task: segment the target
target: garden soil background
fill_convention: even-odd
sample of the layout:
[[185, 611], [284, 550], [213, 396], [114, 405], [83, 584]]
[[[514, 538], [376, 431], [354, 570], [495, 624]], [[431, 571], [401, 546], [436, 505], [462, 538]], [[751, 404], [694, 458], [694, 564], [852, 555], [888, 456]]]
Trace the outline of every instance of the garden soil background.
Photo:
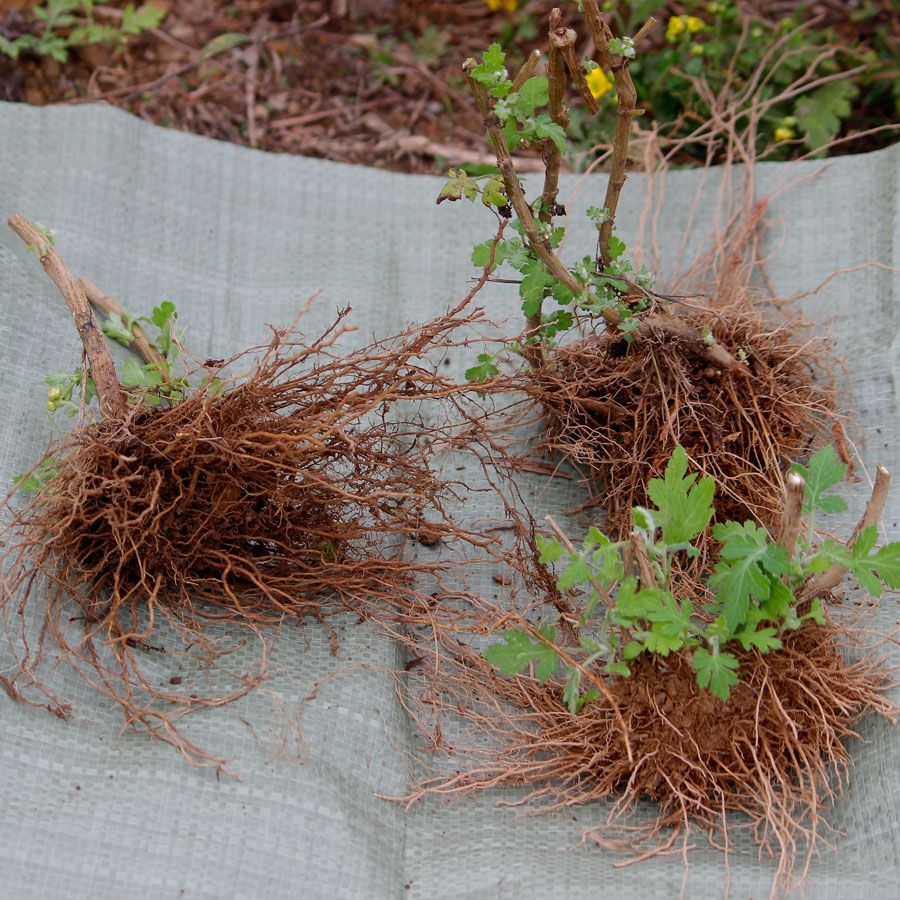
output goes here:
[[[374, 797], [407, 791], [407, 756], [420, 741], [397, 701], [390, 673], [408, 662], [399, 647], [349, 616], [337, 622], [340, 650], [333, 656], [329, 629], [316, 623], [282, 628], [265, 686], [229, 708], [206, 710], [186, 724], [193, 738], [229, 758], [241, 781], [191, 768], [168, 745], [120, 732], [118, 712], [62, 665], [51, 677], [74, 703], [76, 718], [68, 723], [0, 696], [0, 853], [5, 897], [160, 897], [469, 898], [675, 897], [685, 866], [679, 853], [621, 869], [622, 857], [597, 848], [568, 851], [609, 809], [600, 803], [557, 816], [523, 817], [494, 803], [516, 792], [490, 793], [451, 805], [426, 800], [408, 811]], [[316, 289], [323, 289], [302, 326], [311, 337], [349, 303], [357, 331], [344, 339], [348, 349], [443, 311], [467, 292], [471, 246], [491, 235], [492, 218], [461, 205], [435, 207], [441, 178], [395, 174], [312, 159], [271, 155], [155, 127], [109, 107], [35, 108], [4, 103], [0, 108], [0, 204], [3, 220], [16, 211], [56, 229], [58, 250], [77, 276], [86, 275], [132, 310], [145, 311], [167, 298], [176, 302], [193, 353], [221, 358], [267, 338], [266, 323], [287, 324]], [[831, 162], [760, 166], [758, 195], [777, 181], [809, 176], [770, 205], [770, 216], [785, 221], [766, 235], [773, 285], [783, 295], [813, 288], [834, 270], [871, 261], [900, 266], [900, 146]], [[44, 452], [51, 427], [43, 411], [46, 373], [73, 369], [80, 352], [69, 314], [33, 256], [10, 231], [0, 241], [0, 490]], [[876, 718], [862, 722], [848, 789], [830, 815], [836, 850], [813, 862], [803, 895], [818, 898], [894, 898], [900, 871], [900, 731]], [[807, 316], [830, 325], [851, 377], [869, 473], [880, 463], [900, 473], [897, 388], [900, 375], [900, 278], [874, 266], [836, 279], [802, 303]], [[702, 172], [669, 174], [658, 232], [665, 275], [683, 236]], [[767, 897], [775, 864], [760, 859], [748, 835], [737, 834], [729, 861], [731, 898]], [[724, 858], [700, 838], [690, 855], [685, 897], [722, 897], [727, 883]], [[605, 178], [590, 179], [572, 205], [569, 259], [591, 250], [592, 237], [579, 212], [602, 194]], [[307, 697], [301, 719], [308, 757], [303, 765], [286, 757], [279, 703], [290, 709]], [[552, 486], [532, 477], [536, 514], [558, 513], [580, 499], [572, 481]], [[476, 299], [517, 327], [516, 286], [492, 285]], [[633, 174], [619, 208], [625, 242], [643, 202], [644, 179]], [[708, 173], [696, 227], [682, 258], [701, 245], [720, 175]], [[503, 514], [491, 495], [474, 493], [459, 514], [473, 518]], [[888, 594], [868, 622], [887, 632], [900, 622], [896, 598]], [[900, 539], [898, 490], [894, 488], [884, 521], [888, 539]], [[503, 590], [487, 568], [473, 572], [472, 588], [492, 597]], [[156, 664], [160, 682], [179, 676], [177, 657], [159, 654]], [[477, 350], [453, 353], [447, 371], [461, 377]], [[855, 523], [869, 489], [859, 483], [845, 521]], [[450, 470], [476, 485], [476, 466], [454, 458]], [[232, 656], [235, 669], [259, 651], [249, 644]], [[568, 201], [577, 179], [566, 177], [560, 197]], [[0, 646], [0, 673], [11, 663], [8, 650]], [[888, 663], [898, 665], [900, 653], [888, 646]]]

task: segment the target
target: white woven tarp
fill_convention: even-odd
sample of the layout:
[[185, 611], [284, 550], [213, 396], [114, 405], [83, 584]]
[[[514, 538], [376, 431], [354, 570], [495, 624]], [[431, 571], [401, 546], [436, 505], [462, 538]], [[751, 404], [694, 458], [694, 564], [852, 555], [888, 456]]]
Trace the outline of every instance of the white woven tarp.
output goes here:
[[[407, 786], [406, 751], [419, 739], [396, 699], [388, 670], [404, 665], [398, 648], [349, 616], [340, 623], [340, 651], [333, 656], [328, 630], [315, 624], [282, 630], [266, 688], [290, 706], [321, 684], [301, 719], [310, 757], [304, 764], [284, 758], [275, 745], [280, 728], [270, 694], [251, 694], [233, 709], [212, 709], [194, 717], [192, 737], [232, 760], [241, 781], [190, 767], [170, 748], [143, 735], [121, 734], [119, 713], [62, 665], [52, 677], [75, 707], [76, 719], [65, 722], [0, 696], [0, 896], [7, 898], [367, 898], [391, 900], [671, 898], [680, 891], [685, 864], [678, 854], [616, 869], [621, 857], [596, 848], [571, 851], [584, 826], [603, 820], [605, 805], [577, 808], [572, 815], [518, 817], [493, 793], [449, 805], [427, 800], [406, 811], [374, 796], [403, 794]], [[267, 339], [266, 323], [286, 325], [313, 291], [324, 291], [303, 324], [310, 335], [348, 303], [358, 332], [345, 338], [349, 348], [440, 313], [468, 290], [471, 246], [491, 235], [492, 218], [465, 204], [434, 205], [441, 178], [400, 175], [310, 159], [269, 155], [157, 128], [108, 107], [38, 108], [0, 104], [0, 210], [3, 220], [16, 211], [56, 229], [58, 251], [77, 275], [86, 275], [132, 310], [146, 311], [164, 299], [175, 300], [195, 355], [222, 357]], [[779, 252], [769, 269], [776, 289], [786, 295], [817, 286], [830, 272], [872, 261], [900, 265], [899, 146], [864, 156], [841, 158], [773, 200], [769, 213], [785, 223], [766, 238]], [[0, 491], [44, 452], [51, 426], [43, 412], [47, 372], [72, 370], [80, 358], [76, 335], [55, 287], [15, 236], [4, 228], [0, 244]], [[813, 861], [803, 895], [810, 898], [893, 900], [900, 891], [900, 732], [882, 720], [866, 720], [851, 748], [855, 762], [849, 788], [830, 814], [835, 850]], [[879, 462], [900, 473], [897, 396], [900, 305], [899, 276], [874, 266], [834, 280], [803, 303], [809, 315], [830, 325], [849, 366], [865, 438], [862, 454], [870, 473]], [[700, 838], [690, 855], [685, 897], [723, 897], [767, 897], [775, 865], [740, 838], [728, 864]], [[665, 262], [679, 245], [701, 173], [670, 174], [658, 234]], [[627, 184], [618, 215], [626, 240], [644, 199], [641, 175]], [[605, 180], [589, 180], [575, 205], [573, 244], [591, 242], [576, 210], [598, 201]], [[480, 295], [496, 319], [516, 312], [515, 290], [496, 286]], [[884, 630], [898, 625], [896, 597], [886, 596], [875, 621]], [[785, 165], [759, 166], [757, 195], [786, 173]], [[898, 539], [899, 484], [889, 500], [886, 533]], [[702, 224], [718, 200], [710, 186], [695, 217]], [[370, 663], [328, 682], [321, 679], [349, 663]], [[462, 352], [451, 361], [457, 375], [473, 361]], [[173, 672], [170, 656], [157, 662], [161, 682]], [[787, 177], [815, 173], [821, 163], [796, 166]], [[0, 673], [10, 664], [8, 649], [0, 648]], [[562, 200], [576, 183], [564, 178]]]

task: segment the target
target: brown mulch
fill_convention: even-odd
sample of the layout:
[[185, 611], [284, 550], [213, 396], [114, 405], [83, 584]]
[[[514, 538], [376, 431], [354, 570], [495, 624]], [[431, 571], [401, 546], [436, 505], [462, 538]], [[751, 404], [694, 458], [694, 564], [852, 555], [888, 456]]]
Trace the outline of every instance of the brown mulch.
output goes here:
[[[143, 33], [119, 53], [101, 44], [72, 50], [65, 66], [49, 58], [0, 59], [0, 99], [34, 104], [107, 102], [154, 123], [266, 150], [306, 155], [409, 172], [446, 171], [447, 160], [488, 160], [480, 119], [466, 90], [459, 63], [467, 56], [481, 52], [509, 26], [509, 19], [491, 12], [483, 0], [393, 3], [388, 0], [314, 0], [298, 3], [246, 0], [228, 4], [211, 0], [155, 0], [169, 9], [159, 28]], [[203, 49], [218, 35], [237, 32], [247, 36], [246, 42], [201, 60]], [[5, 3], [0, 16], [0, 31], [12, 38], [26, 27], [22, 13]], [[94, 6], [96, 20], [113, 21], [125, 3], [114, 0], [106, 7]], [[528, 3], [542, 21], [553, 3]]]
[[[101, 44], [73, 49], [66, 64], [25, 53], [17, 61], [0, 54], [0, 99], [33, 104], [106, 102], [154, 123], [270, 151], [305, 155], [408, 172], [445, 172], [449, 164], [490, 163], [479, 117], [465, 87], [459, 63], [499, 40], [509, 51], [509, 62], [515, 68], [528, 52], [543, 45], [542, 33], [554, 0], [528, 0], [513, 14], [490, 10], [485, 0], [299, 0], [237, 0], [231, 4], [215, 0], [152, 0], [167, 11], [159, 27], [144, 33], [119, 50]], [[855, 47], [861, 28], [873, 24], [852, 22], [849, 6], [834, 0], [827, 4], [812, 3], [805, 15], [821, 14], [841, 35], [848, 28]], [[29, 28], [24, 12], [35, 0], [0, 1], [0, 34], [12, 40]], [[746, 5], [749, 12], [771, 19], [781, 18], [797, 6], [796, 0], [757, 2]], [[124, 0], [93, 6], [96, 22], [120, 22]], [[217, 35], [243, 34], [244, 42], [204, 58], [203, 51]], [[677, 0], [660, 3], [659, 18], [683, 11]], [[851, 142], [844, 151], [873, 148]]]

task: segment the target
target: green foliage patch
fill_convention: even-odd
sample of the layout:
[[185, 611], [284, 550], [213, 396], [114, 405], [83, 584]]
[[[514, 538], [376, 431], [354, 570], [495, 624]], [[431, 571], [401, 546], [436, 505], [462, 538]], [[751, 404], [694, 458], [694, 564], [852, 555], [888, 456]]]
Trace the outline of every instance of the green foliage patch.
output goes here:
[[[712, 534], [722, 547], [707, 582], [714, 599], [698, 611], [691, 599], [673, 595], [672, 562], [677, 553], [696, 554], [695, 543], [713, 519], [714, 480], [687, 473], [689, 459], [681, 445], [672, 454], [662, 479], [651, 479], [647, 490], [654, 507], [633, 509], [634, 539], [614, 542], [594, 526], [579, 547], [566, 548], [554, 537], [537, 536], [541, 564], [562, 564], [557, 586], [562, 592], [585, 588], [588, 598], [578, 621], [576, 646], [560, 646], [555, 629], [541, 622], [533, 631], [506, 629], [502, 641], [486, 649], [484, 657], [506, 675], [520, 674], [535, 664], [534, 675], [542, 683], [555, 675], [563, 663], [565, 684], [564, 701], [573, 715], [598, 692], [582, 689], [582, 672], [598, 664], [605, 675], [629, 675], [629, 663], [644, 654], [661, 657], [684, 650], [690, 654], [698, 685], [726, 702], [740, 677], [738, 659], [728, 647], [736, 643], [764, 654], [781, 649], [785, 632], [797, 629], [807, 622], [824, 622], [820, 599], [802, 594], [809, 578], [835, 564], [854, 574], [862, 587], [878, 597], [884, 585], [900, 589], [900, 543], [891, 543], [876, 550], [877, 528], [866, 528], [849, 547], [830, 539], [815, 547], [813, 530], [808, 528], [793, 554], [773, 540], [767, 530], [750, 521], [713, 524]], [[816, 512], [836, 512], [847, 507], [840, 497], [827, 493], [845, 477], [846, 467], [838, 463], [834, 448], [826, 447], [811, 458], [808, 467], [793, 466], [805, 479], [804, 510], [811, 523]], [[647, 566], [637, 565], [635, 572], [625, 558], [645, 546]], [[576, 664], [561, 661], [561, 657], [580, 661]]]

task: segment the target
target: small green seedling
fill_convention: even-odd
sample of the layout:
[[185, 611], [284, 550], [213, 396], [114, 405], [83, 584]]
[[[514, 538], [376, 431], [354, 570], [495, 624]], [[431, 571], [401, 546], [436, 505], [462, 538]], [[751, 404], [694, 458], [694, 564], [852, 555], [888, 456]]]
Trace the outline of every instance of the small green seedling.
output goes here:
[[43, 56], [48, 56], [62, 64], [67, 63], [70, 49], [90, 45], [104, 43], [112, 46], [118, 51], [122, 50], [129, 40], [147, 30], [158, 26], [166, 14], [164, 9], [151, 3], [146, 3], [137, 8], [130, 2], [122, 12], [121, 22], [116, 25], [94, 21], [94, 0], [48, 0], [43, 4], [34, 6], [29, 13], [42, 26], [37, 34], [25, 33], [12, 40], [0, 35], [0, 52], [16, 60], [23, 52]]
[[[507, 629], [503, 641], [488, 648], [483, 655], [505, 675], [519, 674], [537, 662], [534, 676], [544, 682], [558, 672], [560, 657], [581, 662], [565, 664], [564, 700], [573, 715], [598, 692], [582, 690], [582, 672], [599, 663], [606, 675], [629, 675], [629, 663], [643, 654], [661, 658], [678, 651], [689, 651], [698, 685], [726, 702], [739, 679], [739, 661], [728, 645], [766, 653], [780, 649], [785, 632], [799, 629], [805, 622], [825, 622], [820, 599], [805, 592], [812, 578], [834, 566], [853, 573], [862, 587], [877, 598], [885, 585], [900, 589], [900, 542], [889, 543], [876, 551], [877, 527], [864, 527], [848, 546], [829, 538], [816, 547], [813, 527], [816, 512], [833, 513], [847, 508], [841, 497], [825, 493], [845, 478], [846, 466], [838, 463], [834, 448], [826, 447], [811, 457], [809, 467], [793, 466], [805, 481], [803, 508], [808, 527], [795, 548], [782, 546], [763, 528], [749, 521], [742, 524], [732, 521], [713, 525], [712, 535], [721, 545], [719, 558], [707, 582], [715, 598], [698, 617], [689, 598], [676, 598], [672, 591], [672, 562], [676, 554], [697, 555], [694, 542], [706, 529], [713, 515], [714, 481], [687, 472], [688, 458], [682, 446], [677, 446], [661, 479], [650, 479], [647, 490], [654, 507], [633, 509], [634, 533], [629, 541], [613, 542], [597, 528], [591, 528], [579, 549], [564, 539], [537, 537], [541, 563], [563, 563], [557, 587], [563, 592], [587, 585], [587, 601], [576, 625], [576, 646], [559, 646], [555, 629], [541, 623], [537, 629]], [[636, 572], [627, 571], [625, 552], [636, 562]]]

